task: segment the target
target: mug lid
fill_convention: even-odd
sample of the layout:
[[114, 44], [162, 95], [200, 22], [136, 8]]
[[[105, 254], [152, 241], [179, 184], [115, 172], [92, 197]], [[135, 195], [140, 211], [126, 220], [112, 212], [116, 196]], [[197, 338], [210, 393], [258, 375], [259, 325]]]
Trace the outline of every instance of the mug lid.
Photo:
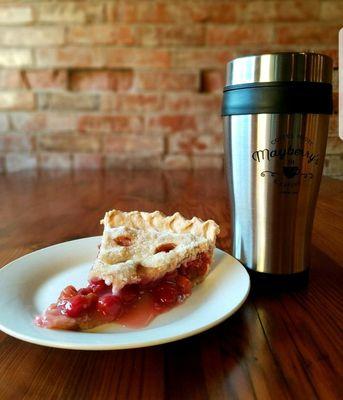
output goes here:
[[332, 79], [332, 67], [333, 69], [332, 59], [328, 56], [321, 54], [309, 52], [281, 52], [277, 53], [254, 55], [249, 55], [237, 58], [227, 63], [226, 86], [256, 83], [279, 82], [304, 82], [331, 83]]

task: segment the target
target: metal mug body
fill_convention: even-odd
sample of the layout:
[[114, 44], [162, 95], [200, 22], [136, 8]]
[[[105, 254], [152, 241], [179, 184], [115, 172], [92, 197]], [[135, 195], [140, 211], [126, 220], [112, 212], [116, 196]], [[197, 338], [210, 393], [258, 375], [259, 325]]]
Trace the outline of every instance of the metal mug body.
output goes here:
[[226, 172], [230, 194], [232, 225], [232, 255], [243, 263], [248, 268], [257, 272], [276, 274], [291, 274], [304, 271], [309, 267], [311, 232], [324, 161], [328, 129], [329, 115], [323, 114], [302, 114], [254, 114], [224, 116]]

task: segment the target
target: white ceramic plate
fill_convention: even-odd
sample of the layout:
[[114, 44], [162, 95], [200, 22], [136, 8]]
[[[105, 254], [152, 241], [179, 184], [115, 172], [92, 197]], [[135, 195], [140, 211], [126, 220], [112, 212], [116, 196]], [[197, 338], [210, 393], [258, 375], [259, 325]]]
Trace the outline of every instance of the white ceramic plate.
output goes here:
[[166, 313], [160, 315], [148, 326], [142, 329], [134, 330], [112, 324], [95, 329], [95, 332], [81, 332], [50, 330], [36, 327], [32, 322], [35, 316], [56, 300], [62, 289], [69, 284], [79, 287], [87, 285], [87, 274], [96, 256], [101, 237], [90, 237], [55, 245], [39, 250], [15, 260], [0, 270], [0, 329], [6, 333], [22, 340], [41, 345], [60, 348], [90, 350], [127, 349], [156, 345], [177, 340], [194, 335], [215, 326], [235, 312], [243, 303], [247, 297], [250, 286], [249, 276], [242, 265], [230, 255], [218, 249], [215, 250], [215, 261], [210, 273], [203, 283], [194, 288], [192, 296], [179, 306]]

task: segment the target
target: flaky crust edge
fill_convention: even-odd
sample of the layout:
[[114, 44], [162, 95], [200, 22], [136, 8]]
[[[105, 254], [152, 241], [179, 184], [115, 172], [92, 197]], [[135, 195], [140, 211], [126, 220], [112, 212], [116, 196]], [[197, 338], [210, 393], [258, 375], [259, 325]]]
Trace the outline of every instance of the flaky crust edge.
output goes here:
[[154, 229], [158, 231], [168, 231], [176, 233], [190, 233], [204, 237], [214, 245], [216, 240], [216, 236], [221, 232], [219, 226], [214, 220], [208, 220], [204, 221], [197, 217], [193, 217], [192, 219], [187, 219], [177, 212], [170, 216], [167, 216], [159, 211], [150, 212], [134, 211], [126, 212], [114, 209], [105, 213], [104, 219], [100, 222], [106, 227], [112, 228], [124, 225], [131, 228], [146, 229]]

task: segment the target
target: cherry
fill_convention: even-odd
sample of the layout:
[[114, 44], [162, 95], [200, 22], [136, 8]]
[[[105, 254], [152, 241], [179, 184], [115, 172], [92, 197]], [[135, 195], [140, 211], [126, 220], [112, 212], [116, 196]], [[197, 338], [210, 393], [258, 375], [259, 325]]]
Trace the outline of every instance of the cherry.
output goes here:
[[177, 285], [179, 290], [181, 294], [186, 295], [191, 294], [192, 288], [192, 283], [187, 277], [180, 275], [179, 275], [176, 280]]
[[198, 276], [204, 276], [206, 274], [207, 270], [207, 264], [206, 264], [202, 262], [202, 263], [199, 264], [197, 268], [197, 272], [196, 270]]
[[154, 300], [158, 303], [162, 305], [170, 306], [176, 303], [178, 298], [178, 294], [177, 290], [176, 285], [170, 282], [163, 282], [156, 286], [153, 290], [153, 294]]
[[207, 253], [201, 253], [200, 256], [200, 260], [201, 262], [199, 266], [199, 275], [202, 276], [206, 274], [209, 265], [211, 260]]
[[120, 292], [120, 297], [122, 301], [126, 304], [130, 304], [134, 302], [138, 299], [139, 295], [139, 290], [138, 286], [133, 284], [134, 285], [128, 285], [122, 288]]
[[106, 316], [110, 316], [114, 318], [118, 317], [122, 309], [122, 304], [121, 300], [118, 296], [110, 294], [108, 294], [99, 298], [97, 305], [97, 310], [101, 313]]
[[178, 275], [178, 274], [177, 270], [175, 270], [173, 271], [168, 273], [164, 276], [163, 281], [174, 282], [174, 284], [176, 279]]
[[92, 280], [91, 280], [88, 286], [91, 290], [92, 292], [97, 294], [101, 294], [110, 288], [107, 286], [104, 280], [100, 279], [101, 280], [94, 279]]
[[62, 290], [62, 291], [59, 297], [59, 300], [69, 299], [73, 297], [77, 294], [77, 291], [75, 287], [71, 285], [70, 285], [66, 287]]
[[64, 303], [64, 308], [65, 312], [69, 317], [76, 318], [78, 317], [85, 311], [95, 302], [96, 298], [93, 293], [86, 296], [85, 295], [77, 294], [72, 298], [68, 300]]
[[85, 287], [87, 288], [82, 288], [78, 290], [78, 294], [84, 295], [88, 295], [88, 294], [92, 293], [92, 289], [89, 287]]
[[195, 279], [197, 277], [197, 273], [196, 268], [193, 267], [188, 264], [190, 263], [188, 263], [183, 265], [179, 268], [180, 272], [180, 275], [184, 276], [191, 280]]
[[155, 254], [161, 252], [165, 252], [167, 253], [172, 250], [176, 247], [176, 244], [172, 243], [166, 243], [159, 245], [155, 250]]
[[116, 238], [114, 240], [117, 245], [127, 247], [131, 245], [132, 244], [132, 240], [129, 236], [121, 235], [123, 236], [119, 236]]
[[180, 267], [180, 274], [192, 280], [205, 275], [207, 271], [209, 262], [210, 260], [206, 253], [201, 253], [196, 259], [188, 262], [184, 264]]

